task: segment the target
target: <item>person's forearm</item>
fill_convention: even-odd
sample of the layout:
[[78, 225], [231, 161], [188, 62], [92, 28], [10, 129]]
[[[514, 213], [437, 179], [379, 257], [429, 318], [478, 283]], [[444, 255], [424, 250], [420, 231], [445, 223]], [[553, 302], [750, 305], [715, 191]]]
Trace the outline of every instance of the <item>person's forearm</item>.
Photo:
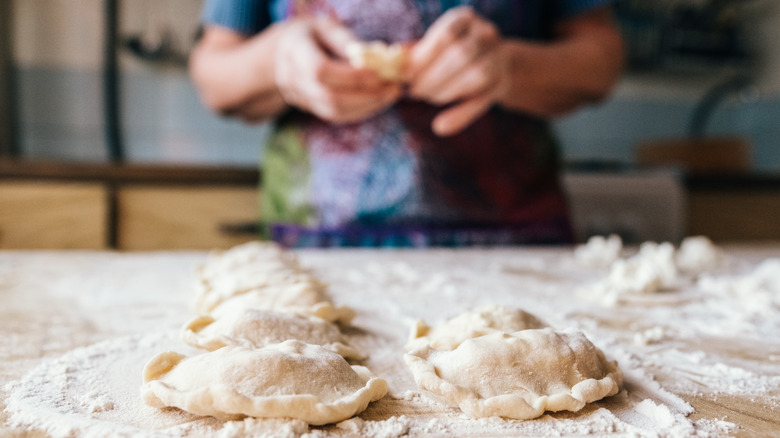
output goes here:
[[612, 32], [602, 32], [598, 29], [588, 34], [584, 34], [550, 43], [532, 43], [516, 40], [508, 40], [504, 42], [504, 54], [510, 61], [510, 83], [499, 103], [506, 108], [524, 112], [541, 117], [560, 116], [582, 105], [603, 99], [610, 91], [619, 77], [623, 67], [622, 44], [619, 36]]
[[190, 69], [193, 80], [200, 92], [201, 97], [205, 104], [216, 112], [239, 116], [247, 120], [258, 121], [275, 116], [287, 108], [278, 90], [274, 75], [274, 59], [277, 40], [281, 25], [274, 25], [262, 33], [248, 39], [241, 40], [239, 36], [219, 29], [206, 35], [193, 52], [190, 61]]

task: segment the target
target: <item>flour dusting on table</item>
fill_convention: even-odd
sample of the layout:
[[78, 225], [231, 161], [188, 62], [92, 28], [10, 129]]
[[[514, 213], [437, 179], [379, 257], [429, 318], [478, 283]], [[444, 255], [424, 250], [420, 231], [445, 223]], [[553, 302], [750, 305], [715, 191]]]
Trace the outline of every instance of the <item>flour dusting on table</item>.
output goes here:
[[[355, 418], [324, 427], [310, 427], [301, 421], [252, 419], [228, 422], [194, 416], [175, 409], [158, 410], [144, 405], [140, 399], [141, 371], [146, 360], [161, 351], [191, 352], [173, 330], [190, 316], [187, 306], [195, 293], [188, 282], [206, 254], [139, 254], [82, 253], [76, 261], [64, 256], [46, 268], [50, 277], [89, 264], [90, 268], [80, 284], [72, 275], [54, 285], [35, 280], [42, 293], [64, 299], [72, 294], [81, 309], [92, 316], [93, 333], [105, 333], [105, 340], [44, 359], [1, 389], [6, 403], [7, 427], [44, 431], [55, 437], [130, 437], [359, 436], [392, 437], [426, 435], [493, 436], [729, 436], [738, 430], [730, 418], [690, 419], [693, 409], [686, 398], [734, 395], [759, 395], [770, 403], [764, 408], [780, 414], [780, 346], [774, 338], [763, 350], [766, 357], [736, 357], [730, 350], [741, 344], [759, 344], [780, 332], [780, 320], [772, 312], [756, 309], [751, 296], [778, 311], [775, 290], [780, 272], [758, 269], [765, 258], [754, 254], [725, 252], [720, 269], [703, 274], [683, 285], [613, 307], [576, 297], [576, 289], [603, 279], [609, 270], [580, 265], [569, 249], [527, 249], [403, 251], [309, 250], [298, 252], [302, 264], [328, 285], [328, 294], [336, 304], [352, 306], [358, 315], [345, 335], [350, 344], [371, 356], [364, 364], [389, 383], [389, 394]], [[434, 396], [417, 388], [402, 359], [410, 323], [419, 318], [435, 323], [487, 303], [516, 306], [560, 329], [571, 327], [581, 330], [611, 359], [617, 360], [626, 377], [625, 389], [613, 397], [591, 404], [578, 413], [549, 413], [532, 421], [510, 421], [494, 417], [474, 420]], [[42, 266], [38, 257], [0, 254], [0, 259], [14, 260], [13, 278], [0, 271], [0, 287], [13, 291], [28, 288]], [[166, 309], [156, 309], [151, 303], [162, 298]]]

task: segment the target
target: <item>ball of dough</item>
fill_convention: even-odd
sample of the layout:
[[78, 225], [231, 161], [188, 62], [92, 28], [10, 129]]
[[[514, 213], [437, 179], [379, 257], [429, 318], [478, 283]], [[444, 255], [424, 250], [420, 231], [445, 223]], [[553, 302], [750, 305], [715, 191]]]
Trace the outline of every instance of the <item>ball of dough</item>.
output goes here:
[[531, 419], [542, 415], [546, 411], [579, 411], [585, 404], [618, 393], [622, 384], [622, 374], [615, 361], [607, 361], [603, 354], [581, 332], [570, 330], [558, 332], [550, 328], [524, 330], [512, 333], [497, 332], [465, 341], [452, 351], [437, 350], [429, 346], [409, 352], [404, 357], [418, 385], [423, 389], [436, 393], [472, 417], [498, 416], [515, 419]]
[[189, 358], [173, 352], [161, 353], [150, 360], [144, 368], [144, 382], [141, 389], [142, 398], [146, 404], [155, 407], [175, 407], [197, 415], [210, 416], [226, 420], [240, 419], [244, 416], [268, 418], [294, 418], [315, 425], [339, 422], [362, 412], [369, 403], [384, 397], [387, 391], [387, 382], [373, 376], [366, 367], [350, 366], [343, 357], [322, 347], [292, 340], [258, 349], [230, 346]]

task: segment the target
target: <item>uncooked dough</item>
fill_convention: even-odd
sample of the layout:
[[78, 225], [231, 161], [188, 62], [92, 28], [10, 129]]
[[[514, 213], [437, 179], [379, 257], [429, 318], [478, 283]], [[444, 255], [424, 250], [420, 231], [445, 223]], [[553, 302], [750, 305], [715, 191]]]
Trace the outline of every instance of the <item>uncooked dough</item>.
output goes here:
[[199, 270], [198, 292], [195, 302], [195, 311], [201, 315], [209, 315], [216, 319], [227, 313], [232, 313], [248, 308], [289, 312], [315, 316], [322, 318], [330, 322], [348, 324], [354, 316], [354, 310], [344, 306], [336, 306], [329, 302], [325, 294], [325, 285], [303, 269], [294, 254], [271, 243], [250, 242], [232, 248], [227, 251], [212, 253], [207, 261]]
[[209, 314], [215, 318], [220, 318], [224, 315], [237, 312], [244, 309], [250, 309], [272, 310], [278, 312], [289, 312], [319, 317], [330, 322], [335, 322], [347, 326], [355, 316], [354, 310], [347, 306], [336, 306], [332, 303], [325, 300], [324, 295], [314, 290], [303, 287], [281, 287], [254, 290], [231, 298], [224, 301], [212, 310]]
[[716, 268], [721, 262], [723, 258], [722, 252], [710, 239], [705, 236], [691, 236], [684, 239], [681, 243], [676, 255], [676, 262], [679, 269], [691, 275], [697, 275]]
[[447, 321], [431, 327], [421, 320], [417, 321], [412, 327], [408, 343], [406, 347], [407, 351], [429, 345], [436, 350], [450, 350], [457, 347], [466, 340], [497, 332], [511, 332], [548, 326], [533, 315], [516, 308], [494, 305], [486, 305], [464, 313]]
[[497, 332], [465, 341], [453, 350], [437, 350], [428, 346], [409, 352], [404, 357], [419, 387], [441, 396], [449, 402], [460, 407], [465, 414], [472, 417], [498, 416], [515, 419], [529, 419], [539, 417], [546, 411], [578, 411], [586, 404], [617, 393], [622, 385], [622, 374], [615, 361], [607, 361], [604, 355], [580, 331], [568, 330], [557, 332], [550, 328], [541, 328], [507, 333]]
[[189, 358], [174, 352], [161, 353], [150, 360], [143, 370], [144, 382], [141, 389], [142, 398], [146, 404], [158, 408], [175, 407], [197, 415], [211, 416], [226, 420], [238, 419], [244, 416], [271, 418], [296, 418], [313, 425], [319, 425], [338, 422], [362, 412], [369, 403], [385, 396], [388, 387], [384, 380], [373, 376], [369, 370], [361, 366], [350, 366], [343, 357], [320, 346], [311, 345], [298, 341], [290, 340], [285, 342], [258, 349], [230, 346]]
[[659, 243], [653, 242], [646, 242], [641, 244], [638, 253], [629, 258], [618, 259], [613, 262], [607, 276], [601, 280], [582, 289], [578, 294], [584, 298], [597, 301], [607, 305], [615, 305], [627, 297], [646, 294], [655, 294], [663, 290], [672, 290], [680, 279], [679, 271], [675, 262], [675, 248], [670, 242]]
[[198, 313], [207, 314], [227, 299], [250, 291], [282, 288], [295, 290], [300, 295], [305, 291], [314, 298], [312, 303], [324, 301], [325, 285], [301, 268], [294, 254], [271, 243], [251, 242], [231, 248], [225, 252], [213, 252], [207, 261], [198, 271], [197, 294], [194, 307]]
[[345, 49], [350, 63], [353, 67], [372, 69], [383, 79], [391, 81], [397, 81], [401, 80], [401, 71], [405, 56], [404, 48], [399, 44], [388, 45], [380, 41], [371, 41], [373, 42], [361, 43], [356, 42], [348, 44]]
[[248, 308], [224, 315], [218, 319], [208, 316], [200, 316], [189, 321], [182, 329], [182, 337], [184, 341], [193, 346], [211, 351], [227, 346], [243, 346], [249, 348], [259, 348], [293, 339], [311, 344], [320, 345], [349, 359], [362, 359], [366, 356], [347, 344], [337, 326], [320, 318], [292, 313], [282, 313]]
[[581, 265], [592, 268], [607, 268], [618, 259], [623, 248], [622, 239], [617, 235], [612, 234], [607, 237], [597, 235], [590, 237], [585, 245], [581, 245], [575, 248], [574, 253], [575, 260]]
[[202, 309], [202, 314], [217, 314], [231, 308], [235, 308], [237, 302], [244, 302], [243, 307], [250, 307], [266, 309], [277, 309], [293, 307], [310, 307], [316, 304], [328, 300], [323, 292], [306, 284], [280, 284], [262, 288], [253, 289], [231, 296], [208, 310]]
[[618, 259], [611, 264], [609, 273], [605, 278], [580, 290], [579, 295], [586, 299], [595, 300], [607, 305], [615, 305], [623, 301], [634, 299], [638, 296], [679, 289], [681, 285], [706, 272], [717, 267], [722, 261], [721, 251], [705, 236], [692, 236], [684, 239], [677, 250], [671, 242], [645, 242], [641, 244], [637, 253], [631, 257]]

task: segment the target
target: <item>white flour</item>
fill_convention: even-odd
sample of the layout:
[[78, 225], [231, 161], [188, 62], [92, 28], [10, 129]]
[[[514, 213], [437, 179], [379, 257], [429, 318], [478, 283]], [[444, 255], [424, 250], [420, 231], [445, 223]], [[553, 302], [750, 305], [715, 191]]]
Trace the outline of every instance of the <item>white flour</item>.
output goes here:
[[[209, 418], [198, 418], [174, 409], [160, 410], [143, 405], [139, 397], [143, 364], [156, 353], [169, 349], [188, 354], [192, 353], [172, 330], [190, 316], [186, 308], [194, 293], [189, 281], [205, 254], [137, 255], [82, 254], [77, 262], [66, 257], [43, 262], [33, 257], [14, 258], [13, 278], [0, 270], [0, 289], [19, 292], [34, 283], [49, 295], [63, 300], [78, 290], [77, 306], [93, 316], [94, 333], [108, 333], [109, 339], [40, 361], [35, 368], [3, 388], [9, 427], [15, 430], [42, 430], [55, 437], [128, 437], [359, 436], [390, 437], [427, 435], [488, 436], [604, 436], [646, 437], [728, 436], [738, 429], [728, 418], [688, 419], [693, 409], [683, 398], [731, 395], [761, 396], [773, 413], [780, 410], [780, 347], [776, 340], [780, 319], [755, 311], [743, 293], [734, 295], [729, 287], [704, 289], [697, 286], [656, 294], [641, 303], [627, 302], [617, 309], [577, 299], [573, 292], [579, 285], [599, 279], [605, 272], [577, 266], [571, 251], [544, 249], [527, 251], [506, 249], [459, 251], [300, 251], [302, 264], [312, 268], [316, 276], [331, 285], [329, 293], [336, 304], [347, 304], [357, 309], [356, 328], [345, 333], [350, 343], [371, 355], [365, 365], [390, 384], [388, 397], [371, 405], [361, 416], [335, 425], [311, 428], [299, 421], [249, 419], [227, 423]], [[432, 323], [481, 305], [494, 303], [519, 306], [558, 328], [574, 327], [584, 331], [609, 357], [618, 361], [627, 378], [624, 392], [588, 406], [580, 412], [548, 414], [534, 421], [508, 421], [497, 418], [473, 420], [416, 387], [401, 358], [410, 322], [420, 317]], [[733, 256], [728, 270], [708, 280], [721, 285], [752, 273], [761, 259]], [[764, 351], [766, 356], [736, 359], [729, 349], [741, 345], [760, 345], [773, 333], [772, 344], [754, 351]], [[35, 271], [46, 268], [59, 281], [49, 285]], [[61, 275], [86, 263], [91, 267], [85, 275]], [[78, 333], [66, 317], [61, 323]], [[153, 305], [161, 297], [166, 304]]]

